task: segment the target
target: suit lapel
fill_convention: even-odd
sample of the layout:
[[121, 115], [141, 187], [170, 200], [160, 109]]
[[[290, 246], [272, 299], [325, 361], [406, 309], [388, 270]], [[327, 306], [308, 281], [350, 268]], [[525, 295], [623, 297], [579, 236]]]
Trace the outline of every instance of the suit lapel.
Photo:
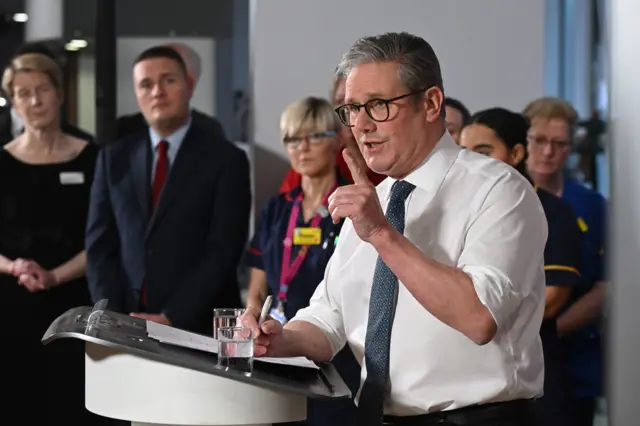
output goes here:
[[147, 231], [147, 236], [151, 233], [154, 227], [161, 218], [166, 212], [172, 201], [184, 186], [190, 174], [196, 169], [200, 156], [200, 142], [197, 138], [197, 131], [195, 128], [195, 120], [193, 120], [191, 126], [183, 140], [174, 162], [170, 165], [170, 169], [168, 177], [162, 190], [156, 207], [151, 218]]
[[130, 168], [133, 179], [133, 183], [135, 191], [140, 207], [142, 217], [145, 224], [149, 220], [150, 210], [150, 195], [151, 191], [150, 174], [151, 152], [150, 141], [145, 137], [136, 144], [130, 152]]

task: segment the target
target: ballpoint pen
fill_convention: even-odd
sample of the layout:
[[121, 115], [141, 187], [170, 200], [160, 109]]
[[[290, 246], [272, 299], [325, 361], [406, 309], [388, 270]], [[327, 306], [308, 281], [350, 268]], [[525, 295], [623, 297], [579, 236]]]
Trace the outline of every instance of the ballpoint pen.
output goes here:
[[271, 295], [268, 295], [263, 305], [261, 313], [259, 320], [259, 325], [262, 325], [265, 320], [266, 320], [271, 309], [272, 304], [272, 300], [273, 300]]

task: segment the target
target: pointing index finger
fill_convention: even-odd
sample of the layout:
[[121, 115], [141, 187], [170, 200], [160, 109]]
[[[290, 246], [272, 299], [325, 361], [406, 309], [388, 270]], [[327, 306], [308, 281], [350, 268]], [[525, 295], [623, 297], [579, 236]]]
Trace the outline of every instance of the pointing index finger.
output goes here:
[[367, 167], [366, 162], [355, 141], [350, 141], [345, 147], [343, 151], [343, 157], [345, 160], [352, 176], [352, 178], [355, 184], [366, 185], [372, 185], [367, 175]]

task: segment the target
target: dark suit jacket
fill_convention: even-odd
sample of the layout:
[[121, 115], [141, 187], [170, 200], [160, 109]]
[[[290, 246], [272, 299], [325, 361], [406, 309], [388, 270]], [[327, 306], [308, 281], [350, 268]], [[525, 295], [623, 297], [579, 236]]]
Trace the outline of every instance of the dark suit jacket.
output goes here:
[[[122, 116], [117, 119], [117, 138], [121, 139], [138, 132], [142, 129], [148, 129], [148, 125], [142, 113], [137, 113], [135, 114]], [[227, 139], [222, 126], [217, 119], [194, 109], [192, 111], [192, 117], [196, 117], [203, 122], [207, 122], [216, 139]]]
[[226, 140], [213, 137], [209, 122], [195, 115], [179, 150], [153, 215], [150, 208], [151, 191], [151, 145], [148, 128], [103, 148], [98, 159], [92, 190], [86, 240], [88, 282], [93, 299], [109, 298], [108, 309], [127, 313], [139, 310], [141, 286], [144, 280], [147, 286], [147, 313], [165, 313], [176, 327], [203, 333], [211, 333], [214, 307], [241, 307], [237, 276], [237, 268], [247, 242], [251, 201], [249, 163], [244, 152]]
[[[12, 132], [12, 121], [10, 108], [7, 108], [0, 113], [0, 147], [5, 145], [14, 139]], [[63, 122], [61, 125], [62, 132], [84, 140], [90, 143], [94, 143], [94, 137], [88, 133], [70, 124]]]

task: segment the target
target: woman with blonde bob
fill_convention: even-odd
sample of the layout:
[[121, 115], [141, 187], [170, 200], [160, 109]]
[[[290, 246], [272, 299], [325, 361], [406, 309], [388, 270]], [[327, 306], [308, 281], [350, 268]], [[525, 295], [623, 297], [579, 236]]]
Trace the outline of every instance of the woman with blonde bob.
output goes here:
[[71, 308], [91, 303], [84, 275], [85, 264], [84, 233], [97, 148], [80, 139], [62, 132], [60, 125], [60, 109], [63, 98], [61, 70], [51, 58], [42, 54], [31, 53], [16, 56], [2, 75], [2, 88], [10, 97], [12, 105], [24, 123], [24, 132], [0, 149], [0, 291], [0, 323], [5, 324], [1, 339], [8, 344], [1, 363], [7, 391], [3, 406], [3, 417], [20, 419], [20, 424], [97, 424], [95, 417], [84, 408], [84, 364], [82, 346], [67, 341], [44, 347], [40, 340], [50, 324], [60, 315]]
[[[290, 191], [272, 197], [262, 209], [258, 225], [245, 260], [251, 271], [247, 310], [259, 314], [267, 296], [271, 295], [274, 301], [271, 316], [284, 323], [295, 315], [297, 311], [309, 305], [310, 298], [323, 277], [326, 266], [334, 250], [343, 221], [334, 224], [327, 208], [329, 195], [339, 186], [350, 183], [336, 171], [336, 158], [339, 148], [338, 136], [342, 126], [330, 103], [323, 99], [308, 96], [287, 106], [281, 116], [280, 126], [282, 140], [293, 170], [301, 175], [301, 184]], [[322, 426], [354, 424], [355, 407], [352, 401], [328, 402], [309, 400], [306, 425]], [[355, 395], [359, 381], [360, 367], [349, 348], [345, 347], [334, 359], [334, 364]]]

